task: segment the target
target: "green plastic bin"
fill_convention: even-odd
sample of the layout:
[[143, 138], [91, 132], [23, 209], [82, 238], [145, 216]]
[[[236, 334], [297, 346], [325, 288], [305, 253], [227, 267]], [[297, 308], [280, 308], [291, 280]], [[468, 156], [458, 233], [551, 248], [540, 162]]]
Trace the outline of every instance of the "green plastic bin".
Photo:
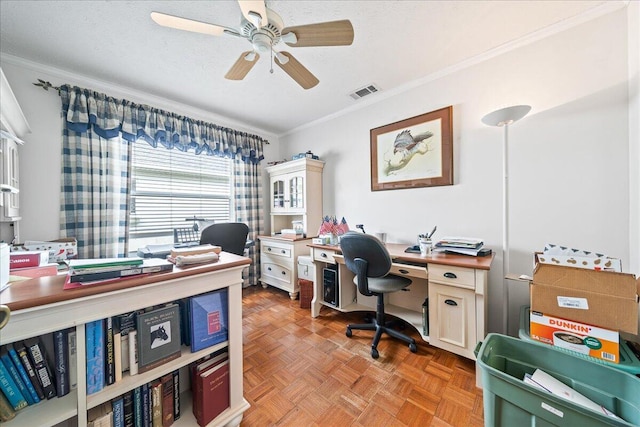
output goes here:
[[[621, 337], [620, 340], [620, 352], [619, 357], [621, 361], [617, 364], [566, 349], [556, 348], [560, 351], [566, 352], [591, 361], [595, 363], [606, 365], [635, 375], [640, 378], [640, 360], [632, 351], [628, 342]], [[518, 335], [520, 339], [542, 346], [550, 346], [548, 344], [535, 340], [530, 337], [530, 306], [526, 305], [521, 306], [519, 331]]]
[[[507, 336], [490, 333], [481, 344], [477, 353], [477, 362], [480, 366], [483, 389], [484, 419], [485, 427], [548, 426], [640, 426], [640, 379], [626, 372], [580, 358], [568, 353], [558, 351], [551, 346], [545, 347]], [[541, 369], [593, 401], [613, 412], [625, 421], [620, 421], [530, 386], [523, 381], [525, 373], [533, 374], [536, 369]]]

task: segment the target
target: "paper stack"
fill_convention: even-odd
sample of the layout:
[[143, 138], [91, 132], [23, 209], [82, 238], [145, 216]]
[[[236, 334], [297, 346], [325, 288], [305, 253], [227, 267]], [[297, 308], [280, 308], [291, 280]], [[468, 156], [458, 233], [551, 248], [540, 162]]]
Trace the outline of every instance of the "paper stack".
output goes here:
[[491, 254], [491, 250], [483, 247], [484, 245], [483, 240], [478, 238], [464, 237], [444, 237], [435, 244], [435, 251], [441, 252], [452, 253], [475, 256], [482, 256]]

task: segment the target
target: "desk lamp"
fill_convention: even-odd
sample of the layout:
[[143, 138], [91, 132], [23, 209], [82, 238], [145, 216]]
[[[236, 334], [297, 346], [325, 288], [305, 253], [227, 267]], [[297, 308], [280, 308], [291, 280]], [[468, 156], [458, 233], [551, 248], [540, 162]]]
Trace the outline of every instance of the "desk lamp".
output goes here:
[[508, 336], [509, 296], [509, 291], [506, 277], [509, 272], [509, 214], [508, 191], [508, 130], [510, 125], [526, 116], [531, 109], [531, 106], [525, 105], [518, 105], [496, 110], [486, 115], [480, 120], [485, 124], [491, 126], [504, 127], [504, 134], [502, 150], [503, 178], [503, 243], [502, 247], [503, 255], [503, 298], [506, 304], [503, 314], [503, 324], [504, 334]]

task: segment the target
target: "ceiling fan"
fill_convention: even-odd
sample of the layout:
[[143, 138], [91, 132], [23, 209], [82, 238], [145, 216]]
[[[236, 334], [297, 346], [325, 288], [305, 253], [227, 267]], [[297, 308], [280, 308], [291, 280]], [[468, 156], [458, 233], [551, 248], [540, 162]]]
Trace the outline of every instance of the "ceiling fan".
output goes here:
[[285, 27], [281, 17], [271, 9], [267, 8], [264, 0], [238, 0], [243, 15], [240, 26], [236, 29], [157, 12], [151, 12], [151, 18], [159, 25], [171, 28], [216, 36], [231, 36], [243, 38], [249, 41], [253, 47], [252, 51], [243, 52], [224, 77], [231, 80], [242, 80], [256, 63], [261, 54], [269, 54], [272, 60], [275, 56], [275, 63], [300, 85], [305, 89], [309, 89], [317, 85], [319, 81], [315, 76], [289, 53], [276, 49], [283, 44], [292, 47], [333, 46], [343, 46], [352, 44], [354, 36], [353, 26], [349, 20], [343, 20], [296, 26]]

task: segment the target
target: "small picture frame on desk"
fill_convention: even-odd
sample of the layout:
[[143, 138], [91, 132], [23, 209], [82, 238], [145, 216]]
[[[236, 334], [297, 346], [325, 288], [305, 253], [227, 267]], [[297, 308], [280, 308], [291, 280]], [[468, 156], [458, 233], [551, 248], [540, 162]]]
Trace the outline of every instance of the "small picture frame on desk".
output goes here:
[[440, 109], [370, 130], [371, 158], [371, 187], [372, 191], [453, 185], [453, 148], [452, 125], [452, 106]]

